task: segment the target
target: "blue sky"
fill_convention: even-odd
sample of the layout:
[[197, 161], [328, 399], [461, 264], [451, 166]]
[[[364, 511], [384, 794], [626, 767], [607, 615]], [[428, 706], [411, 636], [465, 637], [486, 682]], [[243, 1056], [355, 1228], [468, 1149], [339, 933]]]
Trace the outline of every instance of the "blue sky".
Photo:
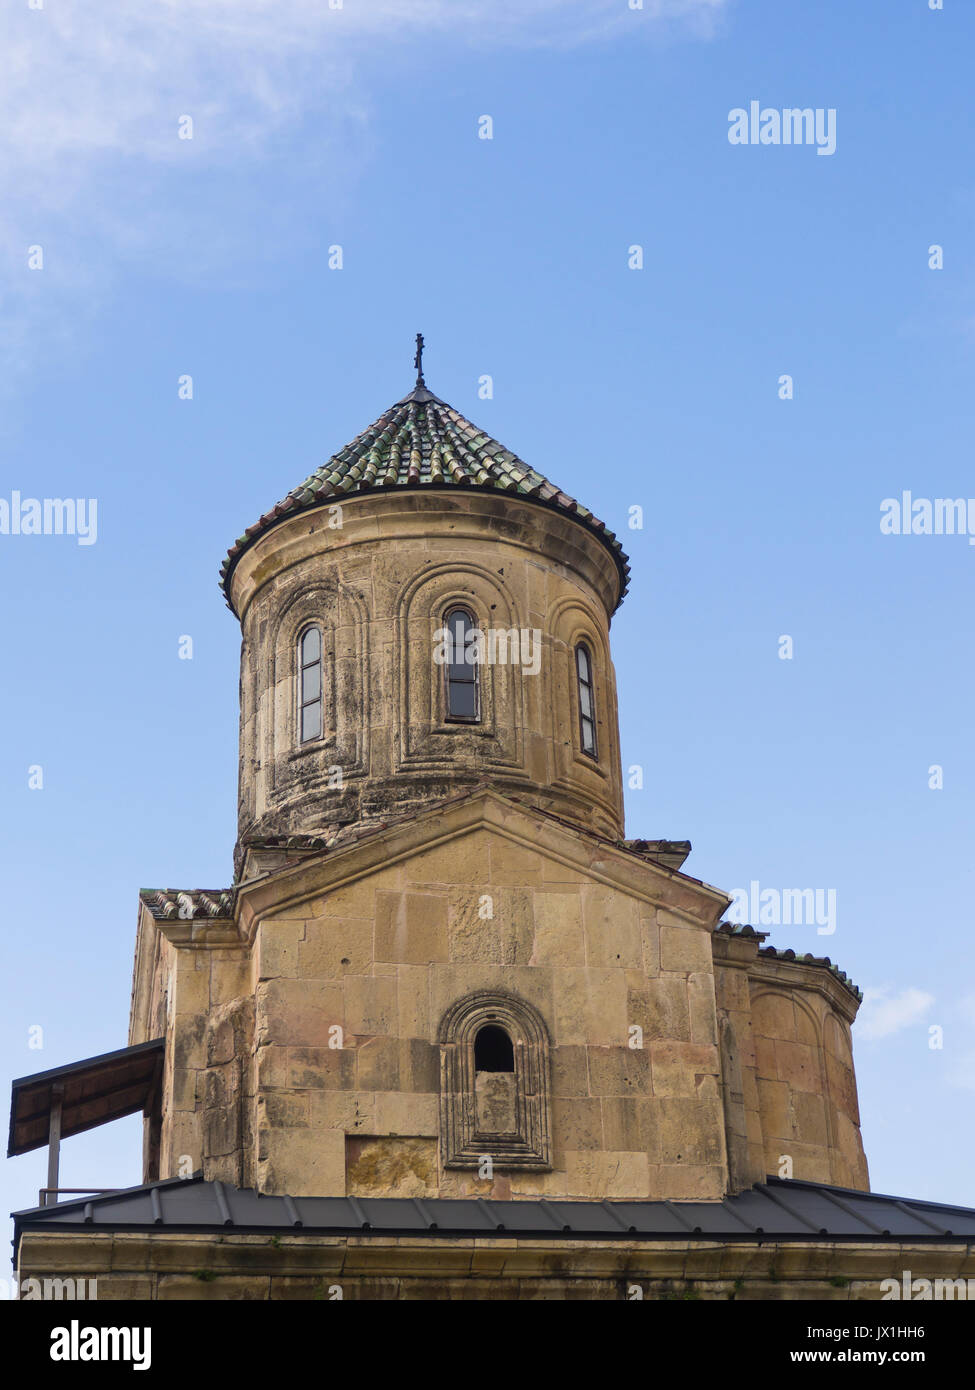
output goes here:
[[[627, 8], [625, 0], [345, 3], [339, 12], [298, 0], [175, 0], [153, 7], [124, 3], [95, 18], [77, 2], [4, 13], [0, 241], [0, 495], [98, 498], [98, 540], [0, 535], [0, 586], [7, 654], [0, 694], [4, 882], [2, 1080], [125, 1045], [138, 888], [227, 886], [235, 827], [238, 629], [215, 585], [222, 555], [241, 530], [412, 386], [413, 334], [425, 333], [427, 384], [618, 530], [632, 559], [632, 588], [613, 625], [625, 765], [644, 768], [644, 789], [627, 792], [628, 834], [693, 840], [687, 871], [716, 885], [835, 889], [837, 928], [773, 927], [774, 944], [831, 955], [869, 995], [854, 1035], [864, 1138], [875, 1190], [974, 1205], [975, 983], [973, 979], [972, 549], [964, 536], [882, 536], [883, 498], [975, 496], [971, 458], [975, 307], [970, 73], [975, 12], [960, 0], [932, 12], [926, 0], [717, 0]], [[837, 148], [730, 145], [729, 111], [749, 105], [836, 109]], [[133, 1118], [64, 1144], [64, 1184], [128, 1185], [140, 1179], [141, 1123]], [[4, 1165], [3, 1211], [32, 1204], [44, 1178], [43, 1152]], [[944, 246], [944, 269], [928, 269], [930, 245]], [[43, 270], [28, 270], [28, 246], [43, 247]], [[181, 635], [193, 636], [194, 660], [177, 659]], [[193, 116], [193, 140], [177, 139], [180, 116]], [[494, 399], [477, 399], [481, 375], [493, 377]], [[178, 400], [178, 377], [189, 373], [195, 396]], [[644, 269], [628, 269], [630, 246], [643, 246]], [[794, 377], [794, 400], [778, 398], [783, 373]], [[477, 138], [480, 116], [493, 117], [493, 140]], [[43, 790], [28, 789], [30, 766], [43, 767]], [[343, 269], [327, 268], [331, 245], [343, 247]], [[943, 790], [928, 788], [931, 765], [943, 767]]]

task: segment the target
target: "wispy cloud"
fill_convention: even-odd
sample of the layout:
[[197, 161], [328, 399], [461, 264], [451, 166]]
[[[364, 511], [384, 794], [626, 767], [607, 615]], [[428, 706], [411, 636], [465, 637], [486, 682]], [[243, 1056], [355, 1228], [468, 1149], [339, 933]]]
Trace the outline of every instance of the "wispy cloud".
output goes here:
[[[9, 351], [18, 320], [41, 321], [73, 294], [90, 303], [113, 280], [113, 261], [171, 247], [174, 179], [179, 179], [180, 213], [185, 212], [187, 177], [196, 179], [200, 194], [197, 216], [209, 235], [197, 239], [197, 264], [229, 265], [227, 238], [234, 236], [233, 220], [208, 217], [208, 178], [259, 177], [261, 163], [301, 122], [313, 122], [317, 138], [305, 141], [303, 154], [318, 175], [339, 183], [353, 169], [370, 112], [368, 86], [359, 79], [365, 64], [400, 61], [410, 39], [432, 35], [483, 48], [510, 45], [562, 46], [675, 29], [703, 37], [710, 33], [727, 0], [643, 0], [643, 10], [631, 11], [622, 0], [366, 0], [118, 0], [103, 8], [78, 0], [46, 0], [39, 10], [22, 1], [0, 8], [0, 113], [5, 137], [0, 147], [0, 271], [5, 281], [3, 339]], [[45, 246], [45, 275], [27, 274], [27, 247]], [[193, 141], [178, 139], [178, 120], [185, 114], [194, 118]]]
[[863, 1002], [855, 1025], [858, 1037], [869, 1040], [876, 1040], [890, 1036], [921, 1020], [934, 1002], [934, 996], [911, 986], [897, 994], [890, 994], [891, 986], [885, 986], [865, 990]]

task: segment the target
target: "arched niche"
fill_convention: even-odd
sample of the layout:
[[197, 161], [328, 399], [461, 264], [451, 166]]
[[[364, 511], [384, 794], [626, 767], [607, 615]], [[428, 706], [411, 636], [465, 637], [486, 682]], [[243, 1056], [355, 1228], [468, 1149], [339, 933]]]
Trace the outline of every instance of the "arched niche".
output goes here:
[[551, 1137], [549, 1087], [549, 1037], [542, 1017], [530, 1004], [506, 992], [479, 991], [456, 1002], [443, 1016], [438, 1036], [441, 1052], [441, 1138], [445, 1168], [479, 1168], [487, 1157], [495, 1167], [512, 1169], [551, 1168]]

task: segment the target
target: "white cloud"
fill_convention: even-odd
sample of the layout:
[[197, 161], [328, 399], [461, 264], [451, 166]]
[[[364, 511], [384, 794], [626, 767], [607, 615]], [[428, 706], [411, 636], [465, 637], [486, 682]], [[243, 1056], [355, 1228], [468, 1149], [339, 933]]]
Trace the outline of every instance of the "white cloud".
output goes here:
[[875, 1040], [890, 1036], [921, 1020], [934, 1002], [934, 996], [911, 986], [895, 996], [890, 994], [891, 986], [886, 985], [878, 988], [865, 989], [863, 1001], [855, 1025], [857, 1036], [864, 1039]]
[[[360, 166], [372, 97], [362, 70], [410, 58], [409, 43], [431, 35], [482, 49], [514, 44], [555, 46], [676, 30], [707, 36], [727, 0], [643, 0], [643, 11], [631, 11], [623, 0], [340, 0], [249, 0], [116, 0], [104, 7], [82, 0], [46, 0], [35, 10], [24, 0], [9, 0], [0, 10], [0, 268], [4, 278], [2, 343], [10, 353], [10, 315], [51, 328], [72, 293], [89, 308], [114, 277], [116, 259], [150, 254], [166, 274], [179, 259], [175, 241], [195, 243], [196, 270], [229, 265], [243, 219], [215, 215], [221, 192], [206, 183], [211, 174], [231, 180], [250, 174], [259, 199], [261, 160], [273, 156], [276, 143], [307, 121], [315, 134], [301, 149], [310, 176], [344, 187]], [[189, 235], [182, 216], [196, 192], [186, 186], [185, 175], [198, 179], [200, 236]], [[45, 246], [45, 271], [27, 275], [27, 246]], [[177, 119], [186, 113], [194, 118], [194, 140], [177, 139]]]
[[[194, 113], [211, 154], [239, 159], [310, 108], [360, 102], [354, 71], [367, 46], [372, 54], [424, 33], [445, 34], [483, 46], [511, 44], [563, 45], [618, 34], [629, 37], [675, 21], [705, 35], [727, 0], [644, 0], [644, 11], [630, 11], [622, 0], [359, 0], [342, 0], [342, 9], [329, 9], [329, 0], [128, 0], [97, 10], [83, 0], [47, 0], [44, 10], [33, 10], [22, 0], [0, 9], [0, 108], [5, 136], [0, 152], [0, 178], [23, 175], [32, 191], [64, 199], [86, 178], [85, 160], [108, 155], [172, 162], [182, 157], [174, 122], [182, 112]], [[57, 163], [63, 182], [55, 190], [46, 179], [51, 163]]]

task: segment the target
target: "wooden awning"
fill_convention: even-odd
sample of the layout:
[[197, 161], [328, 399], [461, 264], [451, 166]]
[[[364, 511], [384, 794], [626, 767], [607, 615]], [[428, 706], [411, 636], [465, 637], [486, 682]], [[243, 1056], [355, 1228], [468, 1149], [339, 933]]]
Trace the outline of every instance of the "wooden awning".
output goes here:
[[161, 1072], [164, 1052], [164, 1039], [160, 1038], [15, 1080], [12, 1087], [8, 1156], [19, 1155], [47, 1145], [50, 1139], [52, 1110], [60, 1099], [60, 1138], [66, 1138], [134, 1113], [148, 1110]]

